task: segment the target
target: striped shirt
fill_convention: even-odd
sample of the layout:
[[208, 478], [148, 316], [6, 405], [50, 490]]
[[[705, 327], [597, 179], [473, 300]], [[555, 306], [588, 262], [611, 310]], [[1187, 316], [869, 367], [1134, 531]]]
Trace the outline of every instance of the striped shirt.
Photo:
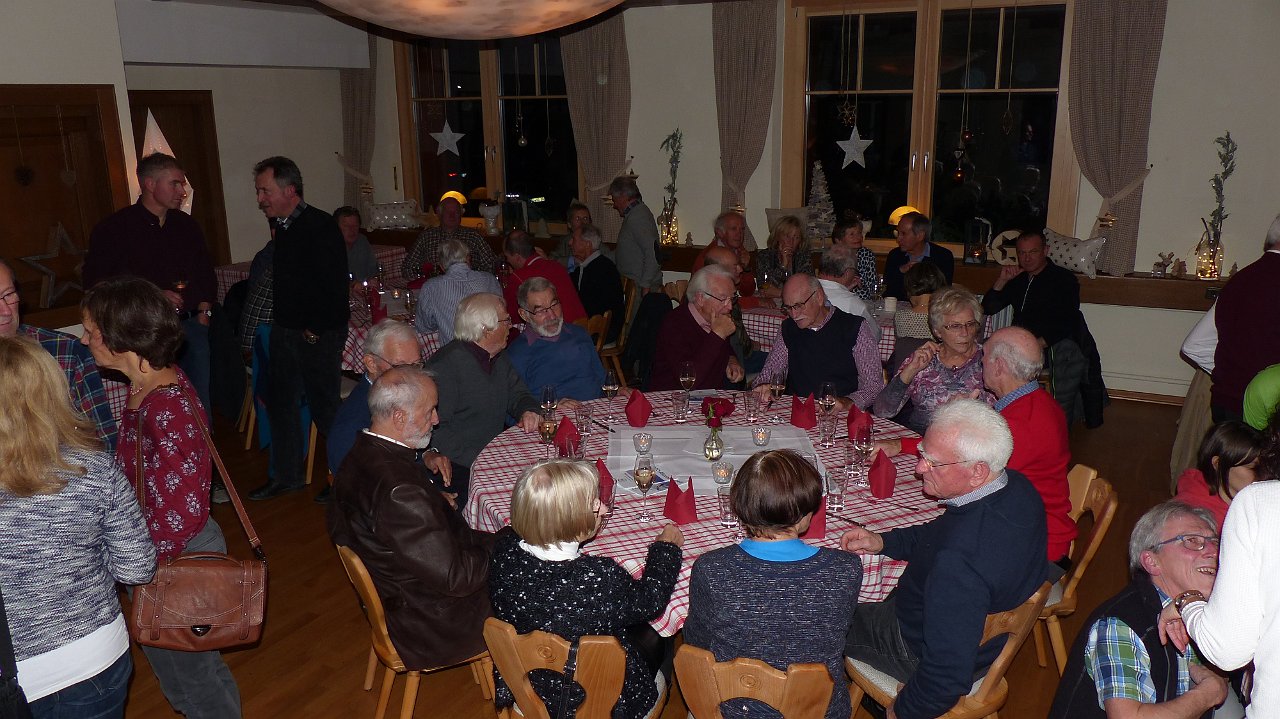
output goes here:
[[450, 266], [444, 275], [432, 278], [424, 283], [419, 293], [415, 324], [419, 332], [439, 331], [441, 347], [452, 340], [454, 333], [454, 318], [458, 305], [464, 298], [477, 293], [492, 293], [502, 299], [502, 291], [495, 276], [472, 269], [465, 263], [457, 263]]

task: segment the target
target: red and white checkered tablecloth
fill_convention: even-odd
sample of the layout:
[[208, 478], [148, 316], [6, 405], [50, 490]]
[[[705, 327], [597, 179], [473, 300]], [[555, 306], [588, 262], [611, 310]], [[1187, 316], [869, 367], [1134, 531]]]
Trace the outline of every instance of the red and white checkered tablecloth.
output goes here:
[[102, 381], [111, 413], [116, 422], [118, 423], [127, 404], [128, 396], [129, 383], [119, 381], [103, 375]]
[[[364, 369], [362, 363], [364, 343], [372, 325], [370, 313], [366, 305], [356, 299], [351, 310], [349, 321], [347, 338], [342, 351], [341, 364], [343, 370], [363, 373]], [[436, 331], [424, 333], [417, 332], [421, 354], [424, 361], [440, 349], [440, 337]], [[404, 315], [394, 317], [412, 324], [414, 318]]]
[[[510, 522], [510, 494], [521, 471], [547, 455], [537, 435], [513, 426], [494, 439], [477, 457], [471, 470], [469, 502], [464, 509], [464, 517], [472, 527], [495, 532]], [[821, 546], [838, 547], [839, 536], [856, 521], [877, 532], [923, 523], [942, 514], [937, 502], [923, 495], [921, 481], [914, 473], [914, 458], [901, 456], [893, 459], [897, 472], [897, 487], [892, 497], [876, 501], [866, 490], [850, 490], [846, 496], [846, 509], [838, 516], [827, 515], [827, 538], [813, 543]], [[688, 612], [690, 572], [695, 559], [705, 552], [734, 543], [733, 532], [720, 526], [716, 497], [700, 495], [695, 499], [700, 520], [683, 526], [683, 561], [673, 597], [661, 616], [650, 624], [663, 636], [672, 636], [682, 627]], [[596, 539], [583, 548], [589, 554], [612, 557], [634, 576], [641, 577], [648, 549], [665, 521], [642, 523], [637, 520], [641, 500], [619, 491], [614, 512]], [[864, 570], [860, 600], [877, 601], [885, 599], [903, 573], [906, 563], [875, 555], [862, 555]], [[673, 425], [668, 391], [649, 394], [655, 409], [650, 424], [658, 426]], [[607, 455], [608, 433], [596, 426], [585, 442], [587, 458], [593, 460]], [[909, 430], [883, 419], [874, 420], [878, 439], [913, 435]], [[844, 464], [842, 447], [816, 450], [824, 466], [838, 467]], [[748, 426], [744, 415], [736, 412], [724, 420], [728, 426]], [[590, 402], [595, 417], [603, 417], [609, 399]], [[790, 399], [777, 403], [774, 414], [789, 418]], [[621, 420], [611, 425], [617, 432], [628, 433], [637, 431]], [[654, 513], [661, 513], [662, 497], [655, 495], [648, 500]], [[616, 414], [621, 418], [625, 400], [619, 398], [612, 401]], [[695, 424], [689, 425], [693, 435], [705, 430]], [[816, 432], [809, 432], [811, 440], [817, 445]]]
[[[396, 245], [372, 245], [375, 256], [382, 267], [384, 284], [388, 287], [402, 288], [407, 285], [400, 269], [407, 251], [404, 247]], [[251, 264], [251, 260], [215, 267], [215, 276], [217, 283], [217, 302], [222, 303], [229, 288], [236, 283], [248, 278]]]

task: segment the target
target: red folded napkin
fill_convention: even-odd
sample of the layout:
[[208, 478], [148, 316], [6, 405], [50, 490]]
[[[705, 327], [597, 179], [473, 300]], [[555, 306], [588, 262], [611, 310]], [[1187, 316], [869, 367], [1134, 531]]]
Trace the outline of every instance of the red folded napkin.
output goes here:
[[423, 279], [433, 276], [435, 268], [433, 264], [429, 262], [423, 262], [420, 266], [421, 275]]
[[807, 430], [817, 427], [816, 410], [813, 394], [811, 392], [807, 398], [793, 397], [790, 423], [794, 426]]
[[900, 453], [908, 455], [917, 456], [919, 455], [919, 445], [922, 439], [921, 437], [904, 437], [900, 439], [901, 445]]
[[596, 459], [596, 466], [599, 476], [599, 496], [602, 501], [608, 501], [608, 499], [613, 497], [615, 481], [602, 459]]
[[668, 489], [663, 511], [664, 516], [679, 525], [687, 524], [698, 520], [692, 480], [690, 476], [687, 489], [681, 489], [674, 477], [668, 485]]
[[848, 434], [851, 440], [857, 433], [860, 428], [864, 427], [871, 428], [873, 421], [872, 414], [859, 408], [855, 405], [851, 405], [847, 419], [847, 424]]
[[877, 450], [874, 458], [869, 469], [869, 482], [872, 495], [877, 498], [888, 498], [893, 494], [896, 481], [896, 470], [891, 460], [886, 456], [882, 450]]
[[557, 449], [560, 456], [571, 456], [573, 447], [574, 449], [580, 440], [580, 435], [574, 423], [569, 416], [564, 416], [557, 429], [554, 440], [554, 445]]
[[825, 517], [826, 499], [824, 496], [820, 502], [820, 506], [814, 515], [807, 531], [800, 536], [801, 539], [824, 539], [826, 535], [826, 522]]
[[407, 289], [416, 293], [425, 283], [427, 279], [426, 276], [411, 280], [407, 284]]
[[652, 413], [652, 405], [642, 392], [637, 390], [632, 392], [627, 402], [625, 409], [625, 414], [631, 427], [642, 427], [646, 426]]

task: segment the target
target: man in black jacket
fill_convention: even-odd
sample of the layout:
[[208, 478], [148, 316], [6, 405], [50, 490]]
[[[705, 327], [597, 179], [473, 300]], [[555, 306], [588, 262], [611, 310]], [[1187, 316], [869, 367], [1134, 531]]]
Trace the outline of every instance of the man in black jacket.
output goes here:
[[259, 162], [254, 169], [258, 205], [274, 226], [274, 321], [270, 340], [268, 372], [270, 387], [267, 408], [273, 432], [272, 449], [276, 474], [272, 480], [249, 494], [250, 499], [263, 500], [305, 488], [300, 407], [304, 397], [309, 404], [312, 418], [319, 431], [327, 435], [340, 403], [340, 359], [347, 332], [348, 314], [347, 262], [345, 244], [337, 224], [329, 214], [304, 203], [302, 174], [292, 159], [276, 156]]

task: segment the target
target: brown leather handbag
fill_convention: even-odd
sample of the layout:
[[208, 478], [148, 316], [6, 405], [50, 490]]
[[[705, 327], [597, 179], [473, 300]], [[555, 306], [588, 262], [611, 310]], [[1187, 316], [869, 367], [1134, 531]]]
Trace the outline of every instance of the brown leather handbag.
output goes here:
[[[221, 649], [255, 643], [260, 639], [264, 621], [267, 577], [265, 553], [198, 409], [202, 406], [183, 389], [211, 454], [251, 546], [255, 559], [241, 560], [224, 553], [208, 552], [183, 554], [160, 563], [152, 583], [135, 588], [129, 624], [131, 637], [140, 644], [173, 650], [196, 652]], [[144, 485], [142, 474], [141, 437], [138, 443], [137, 490], [139, 504], [144, 502]]]

